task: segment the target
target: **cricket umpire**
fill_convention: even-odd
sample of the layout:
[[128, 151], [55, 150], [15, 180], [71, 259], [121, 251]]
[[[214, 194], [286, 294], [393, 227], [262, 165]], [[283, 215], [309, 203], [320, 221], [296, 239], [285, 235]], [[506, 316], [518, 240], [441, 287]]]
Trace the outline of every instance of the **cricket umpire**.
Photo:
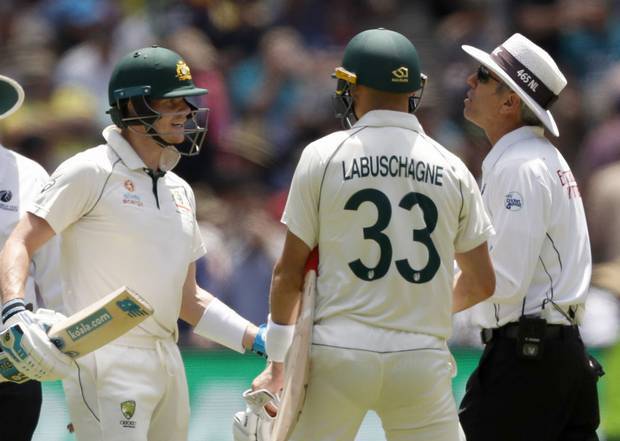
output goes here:
[[583, 315], [591, 274], [591, 252], [583, 205], [577, 184], [564, 157], [544, 136], [545, 127], [554, 137], [559, 137], [559, 130], [549, 109], [568, 82], [549, 54], [520, 34], [515, 34], [489, 54], [466, 44], [462, 49], [480, 63], [477, 72], [467, 78], [469, 89], [464, 104], [464, 117], [483, 129], [492, 146], [482, 165], [482, 188], [483, 200], [497, 234], [489, 239], [490, 252], [496, 275], [496, 289], [491, 297], [475, 307], [472, 313], [475, 323], [482, 327], [482, 339], [486, 346], [478, 367], [470, 377], [460, 411], [461, 424], [469, 441], [597, 440], [596, 429], [600, 421], [596, 382], [603, 369], [586, 353], [578, 328]]
[[[27, 205], [41, 190], [49, 178], [47, 172], [37, 163], [0, 145], [0, 248], [4, 245], [10, 233], [24, 213]], [[0, 406], [0, 424], [2, 428], [1, 438], [13, 441], [30, 441], [38, 423], [42, 400], [41, 384], [37, 381], [29, 380], [20, 374], [9, 377], [21, 383], [7, 381], [1, 373], [7, 373], [4, 356], [0, 348]], [[29, 269], [24, 300], [35, 309], [44, 306], [62, 311], [62, 293], [59, 269], [59, 238], [55, 238], [33, 255], [33, 264]], [[15, 80], [0, 75], [0, 119], [4, 119], [19, 109], [24, 101], [24, 90]], [[14, 374], [14, 368], [9, 368], [8, 372]]]

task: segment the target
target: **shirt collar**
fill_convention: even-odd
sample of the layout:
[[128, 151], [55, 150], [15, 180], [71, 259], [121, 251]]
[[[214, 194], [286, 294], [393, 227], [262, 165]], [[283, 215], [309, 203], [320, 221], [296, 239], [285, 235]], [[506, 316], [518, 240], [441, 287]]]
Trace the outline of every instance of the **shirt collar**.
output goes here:
[[127, 141], [122, 135], [120, 129], [114, 125], [110, 125], [103, 130], [102, 134], [109, 146], [113, 149], [123, 162], [129, 169], [134, 170], [146, 168], [146, 165]]
[[386, 110], [372, 110], [363, 115], [354, 125], [353, 128], [366, 126], [367, 127], [382, 127], [387, 126], [394, 127], [394, 126], [412, 130], [422, 134], [424, 133], [423, 129], [416, 116], [405, 112]]
[[509, 148], [517, 142], [521, 142], [528, 139], [544, 137], [544, 130], [542, 127], [534, 126], [522, 126], [502, 136], [492, 148], [485, 158], [482, 164], [482, 171], [484, 172], [489, 171], [506, 151]]

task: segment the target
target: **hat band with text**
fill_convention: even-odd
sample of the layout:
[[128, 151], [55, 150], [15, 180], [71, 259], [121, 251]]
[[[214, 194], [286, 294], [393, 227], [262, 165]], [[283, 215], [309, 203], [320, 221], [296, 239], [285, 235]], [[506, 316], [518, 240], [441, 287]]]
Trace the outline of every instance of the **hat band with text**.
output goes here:
[[542, 81], [502, 46], [495, 49], [491, 55], [492, 59], [531, 97], [537, 103], [543, 108], [547, 109], [557, 100], [558, 96], [553, 93]]

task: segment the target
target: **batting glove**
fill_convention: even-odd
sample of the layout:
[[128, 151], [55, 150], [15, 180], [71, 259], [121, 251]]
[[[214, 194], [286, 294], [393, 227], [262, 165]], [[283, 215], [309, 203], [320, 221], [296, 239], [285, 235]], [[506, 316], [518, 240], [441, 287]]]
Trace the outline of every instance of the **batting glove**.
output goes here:
[[234, 441], [271, 441], [271, 432], [275, 417], [271, 417], [264, 407], [271, 402], [277, 407], [279, 404], [279, 398], [263, 388], [255, 391], [247, 390], [243, 393], [243, 397], [246, 402], [246, 410], [235, 414], [233, 420], [233, 437]]
[[73, 372], [74, 367], [72, 359], [58, 350], [45, 333], [53, 323], [65, 317], [61, 314], [48, 310], [43, 310], [39, 313], [34, 314], [26, 309], [23, 299], [13, 299], [5, 304], [2, 313], [3, 323], [5, 328], [0, 337], [0, 345], [16, 369], [27, 377], [41, 381], [53, 381], [65, 378]]

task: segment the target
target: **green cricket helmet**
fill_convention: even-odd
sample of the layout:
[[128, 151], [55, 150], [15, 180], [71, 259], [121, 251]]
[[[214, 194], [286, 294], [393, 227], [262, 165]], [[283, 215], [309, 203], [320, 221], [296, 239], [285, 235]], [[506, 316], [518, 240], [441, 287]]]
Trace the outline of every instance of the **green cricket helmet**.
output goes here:
[[380, 91], [392, 93], [411, 93], [409, 110], [412, 114], [417, 108], [423, 92], [427, 76], [421, 73], [419, 58], [415, 47], [409, 39], [400, 33], [382, 28], [363, 31], [352, 38], [347, 45], [344, 52], [342, 66], [336, 68], [333, 76], [338, 79], [337, 88], [334, 101], [336, 105], [336, 117], [342, 120], [345, 127], [352, 125], [351, 116], [355, 117], [354, 110], [354, 105], [350, 92], [351, 85], [362, 85]]
[[[117, 64], [111, 76], [108, 89], [109, 103], [111, 107], [108, 111], [117, 127], [126, 128], [132, 125], [144, 125], [149, 135], [164, 148], [169, 145], [155, 129], [154, 124], [163, 115], [151, 106], [151, 100], [195, 97], [207, 94], [207, 89], [196, 87], [192, 79], [190, 68], [178, 53], [162, 47], [154, 46], [134, 51], [123, 57]], [[208, 109], [199, 107], [186, 99], [190, 109], [184, 131], [185, 141], [175, 146], [181, 154], [191, 156], [199, 153], [207, 130]], [[128, 102], [133, 103], [134, 113], [130, 114], [128, 110]]]

